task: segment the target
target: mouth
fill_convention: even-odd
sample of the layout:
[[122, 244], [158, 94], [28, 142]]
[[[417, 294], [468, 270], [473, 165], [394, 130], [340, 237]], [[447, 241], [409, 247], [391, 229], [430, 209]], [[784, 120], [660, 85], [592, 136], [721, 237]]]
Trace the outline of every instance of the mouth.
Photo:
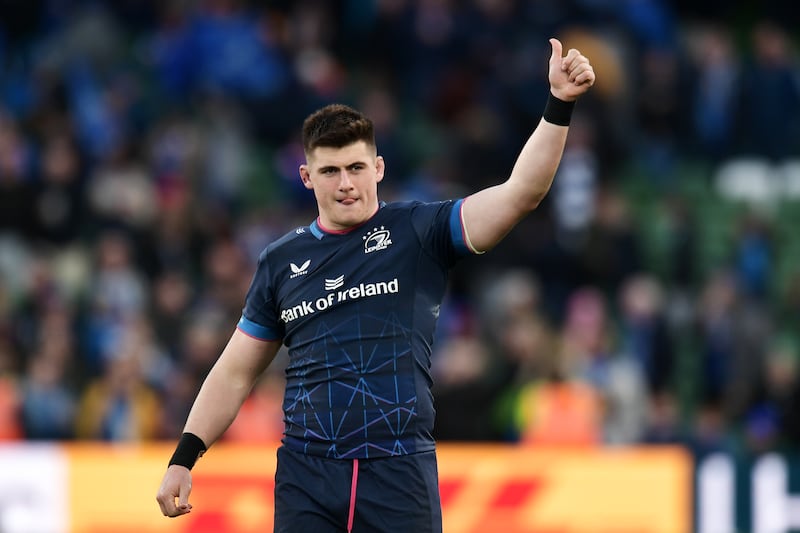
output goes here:
[[338, 203], [348, 206], [353, 204], [359, 200], [356, 198], [352, 198], [348, 197], [343, 199], [337, 200]]

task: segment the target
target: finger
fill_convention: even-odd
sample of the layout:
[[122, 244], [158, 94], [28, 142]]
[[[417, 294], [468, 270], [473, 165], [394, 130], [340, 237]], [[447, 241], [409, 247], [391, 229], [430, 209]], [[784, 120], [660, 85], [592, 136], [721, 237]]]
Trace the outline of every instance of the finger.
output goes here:
[[178, 504], [175, 513], [170, 517], [175, 517], [183, 515], [189, 513], [192, 509], [192, 505], [187, 503], [188, 504]]
[[158, 502], [163, 515], [170, 517], [177, 516], [178, 512], [175, 505], [175, 501], [174, 496], [170, 496], [162, 492], [159, 492], [157, 499]]
[[560, 59], [562, 55], [563, 49], [562, 43], [556, 38], [550, 38], [549, 41], [552, 48], [550, 60], [551, 63]]
[[168, 516], [168, 511], [166, 505], [162, 502], [160, 493], [156, 498], [158, 503], [161, 511], [164, 516]]
[[571, 82], [578, 84], [585, 81], [589, 78], [593, 78], [594, 74], [593, 68], [588, 60], [579, 63], [574, 69], [570, 72], [568, 77]]
[[187, 512], [192, 508], [188, 501], [191, 490], [191, 483], [181, 483], [179, 496], [178, 503], [178, 510], [183, 512]]
[[584, 56], [576, 49], [570, 49], [567, 54], [563, 59], [564, 71], [570, 72], [574, 70], [582, 62], [588, 62], [588, 59]]
[[568, 76], [569, 81], [575, 82], [578, 76], [579, 76], [591, 68], [590, 64], [586, 61], [579, 61], [575, 66], [570, 69]]
[[595, 75], [593, 70], [588, 69], [578, 75], [574, 81], [575, 85], [582, 85], [593, 86], [595, 79]]

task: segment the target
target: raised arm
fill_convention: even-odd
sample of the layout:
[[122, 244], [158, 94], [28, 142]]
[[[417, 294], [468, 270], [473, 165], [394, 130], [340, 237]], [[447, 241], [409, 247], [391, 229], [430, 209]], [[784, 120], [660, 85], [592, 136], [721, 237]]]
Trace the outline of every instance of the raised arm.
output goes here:
[[469, 196], [463, 204], [463, 222], [472, 247], [479, 252], [491, 249], [525, 216], [538, 206], [549, 190], [562, 156], [567, 136], [568, 126], [557, 123], [567, 123], [573, 103], [594, 84], [595, 74], [589, 60], [577, 50], [571, 48], [564, 57], [561, 42], [554, 38], [549, 40], [552, 47], [548, 75], [551, 96], [544, 116], [520, 152], [510, 176], [504, 183], [487, 188]]
[[[253, 338], [236, 329], [221, 355], [206, 378], [190, 411], [184, 430], [184, 435], [191, 434], [190, 439], [199, 439], [198, 445], [202, 444], [204, 449], [210, 447], [224, 432], [230, 426], [257, 379], [272, 361], [281, 345], [281, 341], [264, 341]], [[157, 495], [157, 500], [164, 515], [172, 517], [188, 513], [191, 509], [188, 499], [191, 488], [191, 474], [188, 467], [172, 463], [165, 474]], [[197, 458], [196, 454], [190, 462]]]

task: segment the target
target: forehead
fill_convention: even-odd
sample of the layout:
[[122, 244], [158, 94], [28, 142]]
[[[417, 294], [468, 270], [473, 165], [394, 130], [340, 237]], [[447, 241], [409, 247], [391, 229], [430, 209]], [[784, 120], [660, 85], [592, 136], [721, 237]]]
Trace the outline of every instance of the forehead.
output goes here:
[[376, 154], [374, 148], [363, 141], [358, 142], [338, 148], [334, 147], [318, 147], [313, 150], [307, 155], [308, 163], [316, 167], [330, 166], [343, 167], [358, 161], [365, 162], [373, 160]]

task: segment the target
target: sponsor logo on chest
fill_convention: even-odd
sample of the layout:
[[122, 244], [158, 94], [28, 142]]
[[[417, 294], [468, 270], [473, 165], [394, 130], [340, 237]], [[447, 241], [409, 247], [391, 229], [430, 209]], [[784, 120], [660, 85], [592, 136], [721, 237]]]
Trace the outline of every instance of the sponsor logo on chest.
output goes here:
[[287, 324], [299, 318], [308, 316], [320, 311], [323, 311], [345, 301], [350, 301], [382, 295], [399, 293], [399, 282], [398, 278], [386, 281], [381, 281], [370, 283], [362, 283], [340, 290], [336, 290], [344, 285], [344, 275], [333, 280], [325, 279], [325, 289], [329, 292], [324, 296], [310, 300], [303, 300], [297, 304], [280, 310], [280, 319]]

